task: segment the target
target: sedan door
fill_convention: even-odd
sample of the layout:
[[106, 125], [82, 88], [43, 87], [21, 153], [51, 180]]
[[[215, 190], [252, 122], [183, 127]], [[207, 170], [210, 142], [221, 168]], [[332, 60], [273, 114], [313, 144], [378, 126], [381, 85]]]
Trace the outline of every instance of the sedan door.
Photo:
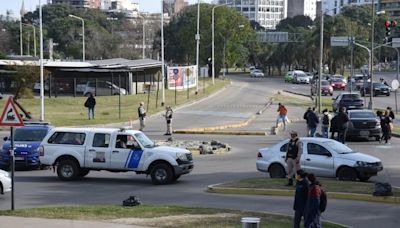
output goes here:
[[335, 176], [334, 167], [334, 159], [328, 149], [321, 145], [315, 142], [307, 142], [306, 149], [304, 150], [302, 167], [305, 171], [309, 173], [313, 173], [318, 176], [323, 176], [330, 177]]

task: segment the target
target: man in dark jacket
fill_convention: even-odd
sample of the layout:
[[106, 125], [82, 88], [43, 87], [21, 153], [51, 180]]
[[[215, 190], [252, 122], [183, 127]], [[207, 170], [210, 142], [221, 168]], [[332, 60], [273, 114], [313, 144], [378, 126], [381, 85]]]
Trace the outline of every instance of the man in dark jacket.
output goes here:
[[307, 173], [306, 173], [301, 169], [297, 171], [297, 179], [293, 209], [295, 210], [294, 223], [293, 227], [295, 228], [299, 228], [300, 226], [301, 220], [303, 216], [304, 218], [304, 209], [305, 209], [308, 197], [308, 193], [309, 187], [308, 189], [309, 184], [306, 177], [307, 177]]
[[308, 125], [308, 119], [307, 117], [310, 112], [312, 112], [312, 111], [311, 107], [308, 107], [308, 108], [304, 114], [303, 117], [304, 120], [306, 120], [307, 128], [307, 137], [310, 137], [310, 129]]
[[349, 118], [346, 112], [346, 108], [345, 107], [341, 107], [339, 112], [337, 116], [338, 116], [337, 122], [338, 126], [338, 141], [344, 144], [345, 144], [346, 134], [348, 126]]
[[331, 139], [336, 139], [335, 135], [338, 131], [338, 115], [336, 115], [331, 119], [330, 124]]
[[316, 132], [317, 127], [319, 123], [319, 119], [315, 112], [314, 111], [310, 111], [307, 115], [307, 125], [310, 130], [310, 137], [314, 137]]
[[85, 102], [84, 106], [88, 108], [88, 119], [91, 120], [89, 119], [94, 119], [94, 110], [96, 103], [96, 101], [92, 93], [90, 93], [90, 94], [86, 101]]

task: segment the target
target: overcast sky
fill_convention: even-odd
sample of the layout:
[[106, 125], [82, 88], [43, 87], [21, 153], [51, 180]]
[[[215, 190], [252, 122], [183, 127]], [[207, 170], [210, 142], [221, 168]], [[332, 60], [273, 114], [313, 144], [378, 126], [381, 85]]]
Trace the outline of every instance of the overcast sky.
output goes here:
[[[0, 14], [6, 15], [6, 10], [10, 9], [14, 12], [14, 16], [17, 17], [19, 16], [19, 12], [21, 8], [22, 2], [22, 0], [0, 0]], [[135, 0], [139, 2], [140, 9], [141, 11], [152, 12], [159, 12], [161, 7], [161, 1], [159, 0]], [[33, 11], [39, 3], [39, 0], [24, 0], [25, 4], [25, 9], [29, 11]], [[197, 2], [197, 0], [190, 0], [188, 1], [192, 4]], [[210, 4], [211, 0], [203, 0], [200, 2], [206, 2]], [[41, 0], [42, 4], [48, 3], [47, 2], [47, 0]]]

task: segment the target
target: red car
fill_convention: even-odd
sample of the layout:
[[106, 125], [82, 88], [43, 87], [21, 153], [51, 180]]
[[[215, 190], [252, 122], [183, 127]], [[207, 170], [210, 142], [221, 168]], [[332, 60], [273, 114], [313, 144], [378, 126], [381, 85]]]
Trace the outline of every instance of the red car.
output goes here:
[[346, 86], [346, 83], [341, 79], [331, 79], [330, 83], [334, 90], [345, 90]]

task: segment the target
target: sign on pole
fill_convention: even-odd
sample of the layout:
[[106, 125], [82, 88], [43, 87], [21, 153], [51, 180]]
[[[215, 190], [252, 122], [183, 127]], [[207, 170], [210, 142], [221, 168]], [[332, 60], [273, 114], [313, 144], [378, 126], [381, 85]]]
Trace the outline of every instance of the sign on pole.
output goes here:
[[14, 181], [15, 163], [14, 150], [14, 142], [13, 127], [16, 126], [23, 126], [24, 124], [23, 120], [19, 114], [11, 96], [10, 96], [7, 101], [4, 107], [2, 114], [0, 118], [0, 126], [10, 126], [10, 149], [11, 171], [11, 185], [12, 189], [11, 194], [11, 210], [14, 210], [15, 200], [14, 194], [15, 190]]
[[392, 47], [396, 47], [394, 48], [400, 47], [400, 38], [392, 38]]
[[331, 39], [331, 46], [347, 47], [348, 46], [355, 42], [355, 41], [354, 37], [344, 36], [332, 36]]

